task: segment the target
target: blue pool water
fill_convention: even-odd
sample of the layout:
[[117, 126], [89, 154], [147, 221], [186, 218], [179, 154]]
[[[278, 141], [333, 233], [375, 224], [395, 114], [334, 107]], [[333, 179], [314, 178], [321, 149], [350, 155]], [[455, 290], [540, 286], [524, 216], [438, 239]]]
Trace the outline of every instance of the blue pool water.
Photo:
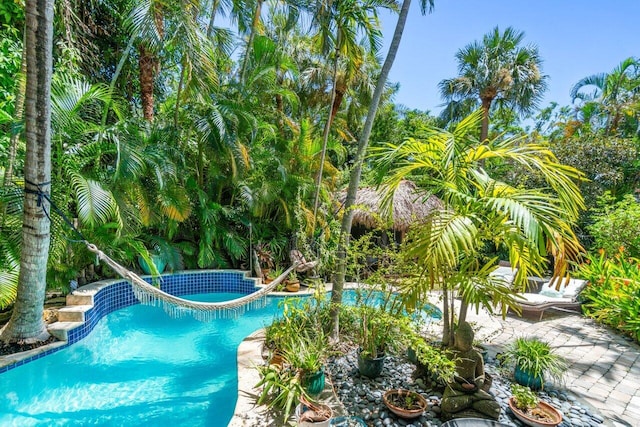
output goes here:
[[[248, 311], [237, 319], [202, 323], [188, 317], [180, 319], [171, 318], [159, 308], [137, 305], [116, 311], [103, 318], [86, 338], [63, 350], [4, 373], [0, 377], [0, 426], [131, 426], [138, 425], [161, 426], [225, 426], [232, 417], [237, 397], [237, 367], [236, 354], [238, 346], [247, 335], [271, 322], [276, 311], [279, 299], [269, 298], [266, 308]], [[220, 293], [198, 296], [197, 300], [222, 301], [239, 297], [243, 294]]]
[[[237, 395], [237, 347], [246, 336], [270, 323], [279, 311], [280, 298], [268, 298], [265, 308], [249, 310], [237, 319], [220, 319], [207, 323], [199, 322], [188, 316], [180, 319], [170, 318], [161, 308], [139, 305], [134, 305], [111, 312], [99, 321], [88, 336], [67, 348], [0, 374], [0, 426], [148, 426], [226, 426], [234, 412]], [[245, 294], [221, 292], [188, 297], [202, 301], [225, 301], [239, 297]], [[353, 292], [346, 291], [345, 302], [355, 303]]]

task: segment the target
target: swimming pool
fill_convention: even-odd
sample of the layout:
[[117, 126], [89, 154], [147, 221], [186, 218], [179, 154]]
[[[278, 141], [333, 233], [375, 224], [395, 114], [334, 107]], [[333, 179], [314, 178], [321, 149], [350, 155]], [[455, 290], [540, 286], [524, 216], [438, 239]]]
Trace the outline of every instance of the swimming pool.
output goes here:
[[[277, 310], [277, 299], [269, 298], [265, 308], [248, 311], [237, 319], [221, 319], [208, 323], [199, 322], [191, 318], [172, 319], [159, 308], [140, 305], [135, 305], [110, 313], [98, 323], [86, 338], [65, 349], [6, 372], [0, 375], [0, 394], [5, 397], [0, 403], [0, 426], [63, 426], [74, 425], [127, 426], [140, 425], [167, 426], [225, 426], [232, 417], [237, 396], [236, 349], [246, 336], [270, 322]], [[220, 293], [200, 296], [199, 300], [221, 301], [237, 298], [243, 294]]]
[[[220, 319], [207, 323], [199, 322], [190, 317], [172, 319], [160, 308], [136, 304], [128, 284], [120, 282], [103, 289], [95, 296], [95, 308], [90, 311], [85, 325], [69, 335], [73, 345], [0, 374], [0, 394], [5, 397], [0, 403], [0, 426], [80, 426], [85, 425], [118, 426], [150, 425], [157, 426], [226, 426], [233, 414], [237, 397], [237, 347], [246, 336], [270, 323], [279, 311], [278, 304], [281, 298], [267, 298], [266, 307], [249, 310], [236, 319]], [[215, 274], [186, 273], [164, 277], [168, 289], [178, 296], [192, 290], [209, 292], [189, 297], [202, 301], [224, 301], [240, 297], [255, 289], [252, 282], [236, 274], [223, 273]], [[239, 292], [227, 292], [235, 287]], [[352, 299], [348, 292], [345, 299]]]

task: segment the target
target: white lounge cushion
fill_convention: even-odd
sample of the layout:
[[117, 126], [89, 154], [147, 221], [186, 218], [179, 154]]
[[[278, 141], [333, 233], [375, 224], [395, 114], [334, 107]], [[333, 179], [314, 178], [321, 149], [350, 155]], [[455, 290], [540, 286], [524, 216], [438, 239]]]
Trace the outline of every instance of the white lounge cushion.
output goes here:
[[502, 278], [507, 284], [511, 285], [514, 280], [518, 270], [511, 267], [504, 266], [500, 266], [493, 270], [490, 274], [490, 276]]
[[[543, 284], [539, 294], [548, 297], [556, 297], [567, 298], [574, 301], [587, 284], [587, 280], [577, 279], [568, 279], [568, 284], [566, 279], [557, 278], [554, 280]], [[559, 287], [558, 286], [559, 281], [562, 281]]]
[[516, 299], [526, 303], [530, 305], [539, 305], [551, 303], [555, 303], [562, 304], [571, 303], [574, 301], [570, 298], [556, 297], [551, 297], [535, 293], [521, 293], [516, 295]]

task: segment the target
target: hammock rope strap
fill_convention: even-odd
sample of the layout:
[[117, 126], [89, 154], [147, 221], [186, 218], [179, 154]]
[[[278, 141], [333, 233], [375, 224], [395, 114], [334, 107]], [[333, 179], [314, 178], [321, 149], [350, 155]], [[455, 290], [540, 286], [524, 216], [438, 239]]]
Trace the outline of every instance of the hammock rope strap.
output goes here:
[[298, 262], [296, 262], [271, 283], [255, 292], [236, 299], [222, 302], [200, 302], [181, 298], [170, 294], [148, 283], [137, 275], [112, 259], [93, 244], [85, 241], [88, 250], [94, 254], [120, 276], [130, 282], [135, 296], [143, 305], [159, 306], [172, 317], [177, 318], [183, 317], [188, 314], [200, 321], [209, 321], [220, 318], [236, 318], [244, 313], [248, 307], [253, 308], [260, 308], [266, 305], [267, 294], [273, 290], [297, 267]]

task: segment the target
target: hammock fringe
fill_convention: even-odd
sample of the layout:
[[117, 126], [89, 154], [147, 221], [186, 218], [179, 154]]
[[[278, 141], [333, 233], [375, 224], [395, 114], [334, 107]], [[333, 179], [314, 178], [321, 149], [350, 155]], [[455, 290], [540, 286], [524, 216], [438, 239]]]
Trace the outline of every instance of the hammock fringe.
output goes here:
[[95, 245], [85, 241], [87, 248], [119, 275], [130, 282], [135, 296], [141, 304], [160, 307], [169, 315], [174, 318], [180, 318], [190, 315], [200, 321], [207, 322], [218, 319], [236, 319], [250, 309], [256, 309], [264, 307], [267, 301], [267, 294], [277, 287], [299, 264], [298, 260], [270, 284], [248, 295], [232, 300], [221, 302], [201, 302], [184, 299], [167, 293], [145, 281], [136, 274], [116, 262], [99, 249]]

